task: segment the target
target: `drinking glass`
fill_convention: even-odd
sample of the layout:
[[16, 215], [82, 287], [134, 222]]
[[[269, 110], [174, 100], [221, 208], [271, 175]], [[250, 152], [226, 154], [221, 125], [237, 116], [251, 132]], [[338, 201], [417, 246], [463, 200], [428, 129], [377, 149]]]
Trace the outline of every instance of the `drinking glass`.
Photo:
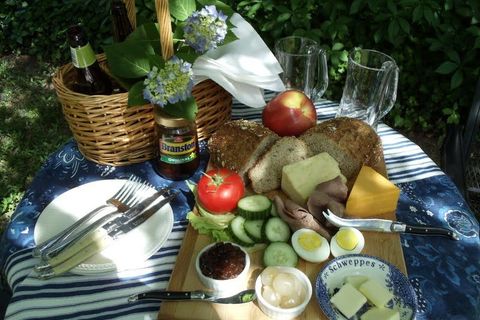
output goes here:
[[313, 101], [319, 99], [324, 93], [328, 86], [328, 73], [326, 56], [326, 52], [319, 45], [316, 41], [307, 38], [295, 36], [290, 36], [276, 41], [275, 46], [275, 54], [283, 70], [281, 77], [286, 89], [296, 89], [302, 91]]
[[356, 48], [349, 55], [347, 74], [345, 85], [339, 107], [336, 116], [343, 116], [361, 119], [368, 123], [376, 130], [379, 120], [385, 116], [393, 107], [396, 99], [398, 78], [399, 70], [394, 59], [387, 55], [381, 52], [373, 50]]

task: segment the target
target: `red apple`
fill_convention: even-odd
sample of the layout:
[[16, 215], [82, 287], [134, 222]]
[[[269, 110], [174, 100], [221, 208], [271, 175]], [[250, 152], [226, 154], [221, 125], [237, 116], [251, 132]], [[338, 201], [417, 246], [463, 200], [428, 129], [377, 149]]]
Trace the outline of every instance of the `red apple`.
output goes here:
[[267, 104], [262, 114], [262, 119], [263, 125], [267, 127], [276, 133], [281, 136], [298, 136], [310, 128], [316, 125], [317, 116], [315, 107], [313, 103], [303, 92], [296, 90], [288, 90], [279, 94]]

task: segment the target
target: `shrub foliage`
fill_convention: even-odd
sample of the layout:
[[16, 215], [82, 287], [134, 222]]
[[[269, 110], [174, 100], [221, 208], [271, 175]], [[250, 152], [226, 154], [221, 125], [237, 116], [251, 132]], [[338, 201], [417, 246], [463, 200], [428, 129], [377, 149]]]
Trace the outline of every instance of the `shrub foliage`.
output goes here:
[[[348, 52], [355, 47], [371, 48], [390, 54], [400, 67], [400, 75], [397, 104], [388, 117], [389, 122], [398, 129], [442, 132], [447, 123], [458, 123], [468, 112], [475, 84], [479, 76], [480, 21], [480, 2], [476, 0], [321, 0], [248, 0], [238, 1], [226, 1], [251, 23], [269, 46], [273, 47], [274, 40], [291, 34], [306, 36], [318, 41], [328, 51], [330, 84], [326, 97], [333, 100], [340, 100], [346, 71]], [[50, 1], [32, 0], [18, 1], [8, 0], [0, 5], [0, 47], [2, 53], [17, 52], [32, 55], [49, 62], [62, 63], [69, 60], [64, 33], [69, 24], [78, 21], [83, 22], [97, 51], [101, 51], [102, 45], [111, 42], [111, 32], [108, 0], [90, 0]], [[154, 0], [136, 0], [139, 23], [153, 19]]]

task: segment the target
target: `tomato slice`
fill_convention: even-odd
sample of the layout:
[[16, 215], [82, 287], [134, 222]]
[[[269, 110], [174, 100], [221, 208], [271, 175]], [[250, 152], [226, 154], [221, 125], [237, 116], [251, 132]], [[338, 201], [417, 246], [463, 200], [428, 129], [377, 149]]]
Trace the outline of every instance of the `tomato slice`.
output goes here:
[[238, 202], [243, 196], [245, 191], [245, 187], [241, 176], [237, 173], [231, 170], [224, 168], [216, 168], [208, 171], [201, 177], [197, 186], [197, 196], [201, 206], [208, 211], [214, 214], [223, 214], [233, 211], [236, 207]]

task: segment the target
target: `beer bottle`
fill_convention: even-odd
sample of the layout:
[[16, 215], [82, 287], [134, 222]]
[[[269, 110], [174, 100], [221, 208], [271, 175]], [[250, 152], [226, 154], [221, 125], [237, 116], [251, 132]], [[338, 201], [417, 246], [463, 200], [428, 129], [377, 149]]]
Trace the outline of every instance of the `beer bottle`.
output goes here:
[[111, 12], [113, 31], [113, 38], [115, 42], [120, 42], [124, 41], [127, 36], [133, 31], [132, 27], [128, 18], [127, 11], [124, 2], [120, 0], [112, 0], [111, 5]]
[[67, 35], [72, 58], [72, 63], [76, 70], [76, 79], [72, 86], [73, 91], [89, 95], [110, 95], [112, 92], [112, 85], [109, 78], [101, 69], [98, 63], [94, 52], [89, 42], [83, 29], [80, 25], [73, 25], [68, 28]]

